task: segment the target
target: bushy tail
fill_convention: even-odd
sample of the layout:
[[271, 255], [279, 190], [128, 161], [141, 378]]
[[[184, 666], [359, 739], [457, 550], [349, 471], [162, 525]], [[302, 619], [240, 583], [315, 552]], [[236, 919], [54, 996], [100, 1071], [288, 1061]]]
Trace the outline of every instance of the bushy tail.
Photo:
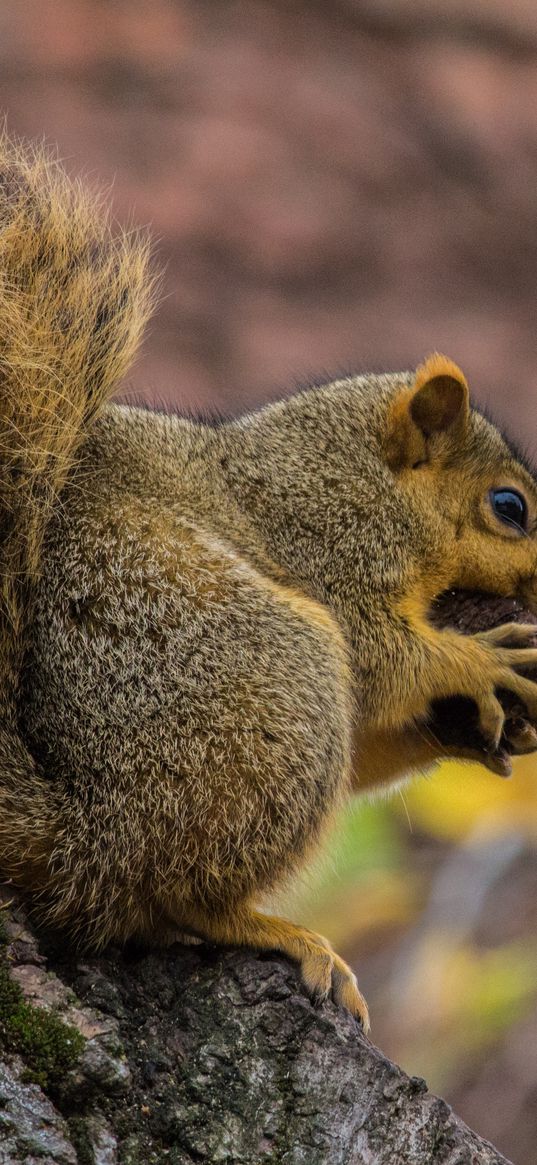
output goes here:
[[[34, 583], [39, 574], [42, 543], [49, 517], [88, 429], [131, 362], [150, 308], [152, 293], [146, 241], [132, 233], [111, 234], [109, 217], [100, 200], [76, 182], [71, 182], [58, 163], [43, 149], [14, 142], [0, 132], [0, 873], [23, 876], [38, 843], [36, 823], [51, 814], [51, 788], [41, 780], [17, 733], [17, 690]], [[23, 822], [33, 805], [32, 819]]]

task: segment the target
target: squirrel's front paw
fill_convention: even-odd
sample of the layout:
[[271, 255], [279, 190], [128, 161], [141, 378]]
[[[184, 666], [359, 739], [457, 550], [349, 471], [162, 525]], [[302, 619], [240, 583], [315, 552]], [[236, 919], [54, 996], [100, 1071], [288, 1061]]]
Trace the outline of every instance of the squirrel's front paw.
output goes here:
[[[535, 732], [530, 721], [537, 725], [537, 683], [517, 673], [519, 668], [537, 667], [536, 628], [532, 625], [509, 623], [485, 632], [479, 633], [471, 637], [471, 642], [479, 645], [482, 650], [476, 660], [477, 668], [471, 668], [466, 676], [467, 686], [464, 694], [472, 697], [477, 704], [480, 730], [494, 752], [497, 748], [504, 732], [513, 747], [513, 751], [531, 751], [535, 746]], [[527, 715], [514, 720], [506, 717], [506, 710], [498, 697], [503, 692], [514, 698]]]

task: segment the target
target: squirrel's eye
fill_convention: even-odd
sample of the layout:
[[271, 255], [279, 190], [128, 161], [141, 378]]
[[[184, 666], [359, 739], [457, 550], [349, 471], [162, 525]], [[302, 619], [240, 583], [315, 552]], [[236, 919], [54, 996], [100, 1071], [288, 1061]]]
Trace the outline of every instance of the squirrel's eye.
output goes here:
[[527, 527], [527, 506], [524, 497], [515, 489], [499, 488], [490, 491], [490, 499], [493, 511], [500, 520], [506, 524], [525, 532]]

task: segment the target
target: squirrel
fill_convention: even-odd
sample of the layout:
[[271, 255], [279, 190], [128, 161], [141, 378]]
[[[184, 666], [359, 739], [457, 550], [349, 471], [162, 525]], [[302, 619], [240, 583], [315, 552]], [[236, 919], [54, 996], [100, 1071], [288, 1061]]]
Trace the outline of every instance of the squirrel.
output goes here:
[[503, 769], [502, 739], [511, 732], [512, 752], [536, 746], [534, 729], [509, 726], [499, 697], [504, 691], [537, 721], [537, 685], [522, 673], [537, 662], [533, 625], [510, 623], [474, 636], [435, 626], [429, 614], [436, 597], [449, 588], [477, 588], [537, 606], [537, 485], [532, 473], [495, 427], [471, 405], [465, 376], [451, 359], [435, 353], [414, 372], [352, 376], [315, 386], [218, 425], [110, 402], [130, 363], [155, 296], [145, 237], [113, 230], [99, 200], [70, 179], [45, 151], [3, 138], [0, 143], [0, 874], [21, 891], [46, 922], [97, 948], [134, 937], [161, 943], [178, 931], [210, 942], [279, 951], [299, 963], [305, 988], [317, 999], [331, 996], [368, 1027], [367, 1007], [351, 970], [323, 937], [260, 910], [258, 900], [304, 862], [346, 798], [429, 767], [451, 750], [426, 731], [435, 702], [462, 695], [474, 702], [490, 768]]

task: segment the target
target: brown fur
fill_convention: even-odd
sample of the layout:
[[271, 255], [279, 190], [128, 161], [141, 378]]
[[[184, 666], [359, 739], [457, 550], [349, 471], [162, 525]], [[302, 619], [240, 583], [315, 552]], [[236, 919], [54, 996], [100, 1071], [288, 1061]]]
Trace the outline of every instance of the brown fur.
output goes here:
[[[13, 721], [0, 738], [0, 869], [26, 890], [51, 922], [96, 945], [137, 934], [158, 941], [177, 928], [219, 942], [280, 949], [300, 962], [307, 987], [321, 996], [329, 991], [367, 1024], [367, 1011], [351, 971], [318, 935], [258, 912], [258, 897], [304, 860], [352, 787], [369, 788], [429, 765], [447, 750], [423, 730], [432, 700], [463, 693], [475, 699], [492, 758], [505, 720], [495, 689], [507, 688], [537, 720], [537, 688], [515, 670], [537, 658], [525, 626], [469, 637], [435, 627], [428, 613], [436, 594], [450, 587], [475, 586], [537, 605], [537, 486], [494, 428], [469, 406], [466, 382], [454, 363], [438, 355], [416, 373], [351, 378], [308, 391], [218, 428], [112, 405], [95, 418], [132, 346], [146, 307], [141, 278], [145, 257], [136, 244], [112, 247], [93, 206], [40, 158], [14, 155], [26, 179], [8, 190], [6, 214], [14, 203], [13, 248], [32, 262], [16, 264], [20, 310], [0, 405], [12, 410], [4, 431], [2, 511], [15, 514], [3, 551], [3, 575], [13, 588], [18, 636], [4, 623], [14, 679]], [[530, 537], [518, 536], [491, 514], [488, 489], [511, 483], [526, 494], [531, 518]], [[14, 408], [19, 374], [33, 423]], [[76, 316], [57, 328], [66, 285]], [[11, 473], [24, 448], [27, 480]], [[97, 234], [99, 262], [87, 240]]]

